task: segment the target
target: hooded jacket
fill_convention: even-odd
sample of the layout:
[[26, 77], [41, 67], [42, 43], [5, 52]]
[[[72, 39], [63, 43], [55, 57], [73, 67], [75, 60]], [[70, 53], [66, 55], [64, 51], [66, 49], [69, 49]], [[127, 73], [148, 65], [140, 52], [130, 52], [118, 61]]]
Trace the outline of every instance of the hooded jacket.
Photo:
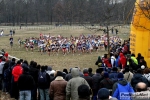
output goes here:
[[79, 96], [78, 95], [78, 87], [83, 84], [87, 85], [89, 87], [90, 89], [90, 87], [86, 80], [83, 78], [79, 76], [79, 69], [77, 68], [72, 68], [71, 75], [72, 73], [72, 80], [71, 78], [67, 84], [66, 89], [66, 100], [71, 100], [69, 99], [74, 100], [78, 100]]
[[134, 93], [134, 91], [132, 87], [127, 81], [123, 79], [124, 80], [121, 80], [117, 82], [113, 85], [112, 96], [113, 97], [115, 97], [119, 100], [129, 100], [127, 99], [121, 99], [120, 97], [120, 93]]
[[122, 54], [124, 53], [120, 53], [120, 58], [118, 63], [120, 67], [121, 66], [123, 68], [125, 68], [127, 60], [126, 59], [124, 55]]

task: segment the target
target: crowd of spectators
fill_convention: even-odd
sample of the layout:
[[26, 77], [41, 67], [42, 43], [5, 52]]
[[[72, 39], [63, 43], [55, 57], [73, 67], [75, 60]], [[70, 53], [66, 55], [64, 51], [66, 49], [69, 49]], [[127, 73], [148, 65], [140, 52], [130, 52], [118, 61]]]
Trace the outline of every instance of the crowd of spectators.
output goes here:
[[53, 69], [49, 66], [45, 66], [37, 64], [37, 62], [33, 61], [28, 62], [28, 61], [21, 59], [17, 61], [13, 57], [10, 61], [8, 58], [8, 53], [3, 53], [5, 54], [0, 55], [0, 90], [6, 93], [10, 93], [11, 98], [15, 98], [17, 100], [149, 100], [150, 98], [148, 87], [150, 86], [150, 71], [143, 56], [139, 53], [136, 59], [135, 54], [131, 54], [129, 50], [128, 41], [125, 41], [121, 48], [114, 52], [109, 55], [105, 54], [101, 57], [99, 56], [95, 64], [98, 66], [94, 74], [92, 68], [86, 68], [82, 70], [78, 67], [70, 68], [68, 73], [68, 69], [63, 69], [63, 71]]

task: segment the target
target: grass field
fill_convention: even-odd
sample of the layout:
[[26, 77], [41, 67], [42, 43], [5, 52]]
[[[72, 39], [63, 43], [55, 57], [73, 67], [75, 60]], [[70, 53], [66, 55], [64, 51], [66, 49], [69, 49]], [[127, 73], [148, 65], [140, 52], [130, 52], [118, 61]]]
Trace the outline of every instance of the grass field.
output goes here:
[[[91, 54], [85, 54], [81, 55], [75, 54], [74, 56], [71, 54], [64, 56], [61, 54], [52, 56], [48, 56], [48, 54], [46, 54], [40, 55], [40, 54], [37, 50], [32, 53], [30, 51], [26, 52], [25, 48], [23, 48], [23, 45], [20, 49], [19, 47], [18, 40], [19, 36], [22, 40], [23, 39], [30, 37], [39, 37], [39, 35], [40, 33], [47, 34], [51, 33], [50, 34], [55, 36], [60, 35], [65, 36], [63, 37], [68, 37], [71, 35], [75, 36], [79, 36], [81, 34], [87, 35], [90, 34], [101, 35], [103, 32], [100, 31], [95, 33], [94, 31], [90, 31], [89, 29], [85, 28], [80, 28], [79, 26], [76, 28], [69, 26], [63, 26], [60, 28], [39, 28], [35, 26], [35, 27], [29, 29], [25, 28], [20, 30], [19, 27], [15, 31], [16, 33], [14, 37], [14, 45], [12, 49], [10, 48], [9, 41], [10, 36], [8, 36], [0, 37], [0, 49], [3, 49], [9, 53], [9, 54], [18, 58], [21, 58], [28, 61], [29, 62], [32, 60], [36, 61], [38, 64], [51, 66], [56, 70], [63, 70], [61, 69], [65, 68], [69, 69], [71, 67], [80, 67], [81, 69], [86, 68], [92, 67], [94, 70], [94, 72], [97, 67], [96, 65], [95, 67], [95, 63], [98, 57], [98, 56], [102, 56], [107, 51], [102, 50], [98, 52], [94, 52]], [[123, 39], [128, 39], [130, 30], [129, 28], [118, 28], [119, 32], [118, 36], [122, 38]], [[9, 34], [9, 29], [12, 29], [12, 27], [5, 27], [4, 32], [4, 34]], [[2, 26], [1, 28], [3, 28]]]

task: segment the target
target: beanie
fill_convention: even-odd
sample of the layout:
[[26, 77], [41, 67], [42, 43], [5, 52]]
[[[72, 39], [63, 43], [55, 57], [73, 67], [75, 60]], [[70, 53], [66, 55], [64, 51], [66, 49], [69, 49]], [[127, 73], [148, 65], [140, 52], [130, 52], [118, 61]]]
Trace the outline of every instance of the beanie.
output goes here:
[[108, 89], [104, 88], [101, 88], [98, 92], [98, 99], [109, 99], [109, 97], [110, 93]]

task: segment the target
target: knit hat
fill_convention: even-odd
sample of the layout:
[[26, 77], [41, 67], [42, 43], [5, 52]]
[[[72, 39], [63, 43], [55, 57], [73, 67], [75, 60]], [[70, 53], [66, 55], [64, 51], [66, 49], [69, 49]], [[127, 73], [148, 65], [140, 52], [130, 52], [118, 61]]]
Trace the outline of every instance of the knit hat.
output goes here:
[[101, 88], [98, 92], [98, 96], [97, 94], [98, 98], [99, 99], [108, 99], [110, 94], [109, 90], [105, 88]]
[[118, 73], [118, 79], [123, 79], [124, 77], [123, 73]]
[[105, 78], [108, 78], [109, 76], [108, 72], [105, 72], [104, 75]]

